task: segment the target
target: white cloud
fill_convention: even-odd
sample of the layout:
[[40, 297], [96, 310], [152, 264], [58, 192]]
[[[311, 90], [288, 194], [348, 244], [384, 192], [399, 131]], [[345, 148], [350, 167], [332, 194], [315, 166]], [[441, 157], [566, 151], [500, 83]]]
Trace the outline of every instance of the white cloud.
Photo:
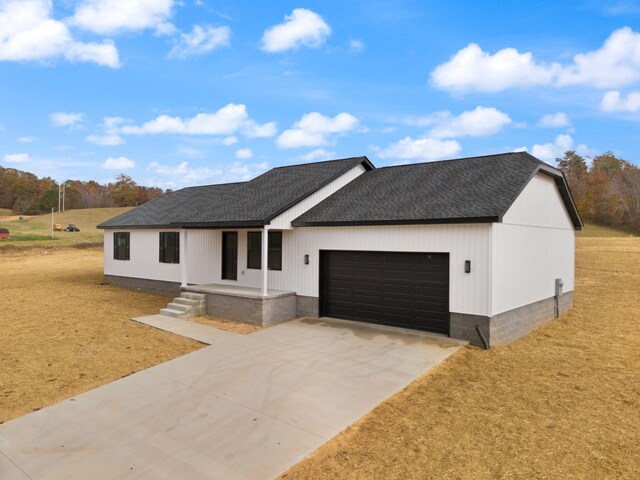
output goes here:
[[278, 137], [277, 144], [279, 148], [317, 147], [327, 144], [329, 135], [343, 133], [354, 130], [359, 124], [359, 120], [354, 116], [348, 113], [343, 112], [333, 117], [328, 117], [316, 112], [312, 112], [303, 115], [301, 119], [293, 124], [293, 128], [285, 131]]
[[436, 160], [454, 156], [458, 154], [462, 148], [460, 144], [454, 140], [444, 140], [432, 138], [420, 138], [414, 139], [408, 136], [403, 139], [389, 146], [380, 152], [379, 156], [383, 158], [394, 158], [402, 160], [421, 160], [425, 161]]
[[493, 54], [484, 51], [474, 42], [456, 53], [446, 62], [436, 67], [431, 74], [431, 82], [435, 87], [454, 93], [475, 92], [498, 92], [513, 88], [522, 88], [538, 86], [551, 86], [560, 87], [578, 85], [596, 88], [613, 88], [632, 84], [640, 80], [640, 34], [627, 27], [613, 31], [600, 49], [575, 55], [572, 62], [568, 64], [537, 62], [530, 52], [522, 53], [513, 48], [505, 48]]
[[464, 112], [457, 116], [453, 116], [450, 112], [440, 112], [434, 117], [433, 121], [436, 125], [428, 134], [429, 137], [436, 138], [455, 138], [469, 136], [487, 136], [492, 135], [498, 132], [505, 126], [511, 123], [510, 117], [506, 114], [492, 107], [477, 106], [474, 110]]
[[437, 88], [457, 93], [473, 91], [486, 92], [497, 92], [516, 87], [529, 87], [550, 84], [559, 66], [555, 64], [551, 65], [542, 65], [535, 62], [531, 53], [521, 53], [511, 47], [500, 50], [493, 55], [483, 51], [477, 44], [472, 43], [455, 54], [446, 62], [436, 67], [431, 74], [431, 81]]
[[84, 43], [75, 41], [65, 24], [50, 17], [53, 8], [51, 0], [11, 0], [0, 3], [0, 61], [49, 61], [61, 57], [69, 61], [92, 62], [96, 64], [113, 68], [118, 68], [120, 63], [117, 49], [111, 40], [105, 40], [101, 43]]
[[73, 17], [68, 21], [73, 25], [100, 34], [113, 34], [125, 31], [134, 31], [146, 29], [157, 29], [160, 34], [168, 32], [167, 18], [171, 18], [174, 0], [82, 0], [78, 6]]
[[8, 154], [4, 155], [4, 160], [8, 163], [24, 163], [30, 160], [29, 154], [25, 153], [19, 153], [17, 154]]
[[332, 159], [335, 155], [336, 151], [328, 151], [324, 149], [315, 149], [305, 154], [300, 157], [302, 161], [309, 162], [321, 160], [327, 160]]
[[223, 182], [246, 181], [262, 173], [268, 169], [268, 164], [264, 162], [258, 163], [247, 164], [240, 160], [235, 162], [228, 168], [214, 168], [202, 166], [198, 167], [192, 167], [185, 161], [177, 165], [167, 165], [156, 162], [151, 162], [146, 169], [159, 177], [152, 179], [147, 183], [165, 188], [177, 188], [192, 185], [202, 185], [203, 183], [212, 182], [219, 183]]
[[545, 115], [538, 120], [537, 126], [543, 128], [561, 128], [570, 126], [571, 124], [569, 117], [563, 112], [557, 112], [557, 113]]
[[298, 49], [302, 46], [313, 48], [317, 48], [323, 44], [331, 33], [331, 29], [321, 16], [310, 10], [302, 8], [297, 8], [289, 15], [285, 16], [285, 22], [271, 27], [265, 31], [262, 40], [262, 50], [272, 53]]
[[219, 47], [229, 46], [231, 31], [228, 26], [216, 27], [195, 25], [190, 33], [181, 33], [178, 42], [168, 54], [168, 58], [183, 58], [205, 54]]
[[104, 146], [113, 146], [120, 145], [125, 143], [124, 139], [119, 135], [118, 130], [120, 125], [127, 122], [127, 120], [121, 117], [104, 117], [103, 122], [103, 128], [105, 133], [101, 135], [95, 135], [95, 134], [87, 136], [85, 140], [88, 142]]
[[116, 158], [110, 157], [102, 164], [102, 168], [106, 169], [117, 170], [121, 170], [130, 169], [135, 167], [135, 162], [125, 157], [120, 157]]
[[[574, 140], [569, 134], [561, 134], [556, 137], [553, 143], [539, 144], [535, 144], [531, 150], [531, 154], [541, 160], [551, 164], [555, 163], [556, 158], [563, 157], [566, 151], [573, 150], [580, 155], [587, 156], [593, 155], [594, 151], [585, 144], [579, 144], [574, 147]], [[513, 151], [527, 151], [527, 147], [521, 147]]]
[[230, 136], [223, 138], [220, 142], [222, 145], [226, 146], [230, 146], [235, 144], [238, 142], [238, 138], [235, 136]]
[[640, 92], [631, 92], [627, 94], [626, 98], [623, 97], [619, 91], [607, 91], [603, 97], [600, 106], [601, 110], [608, 112], [617, 112], [634, 113], [640, 111]]
[[162, 115], [140, 126], [126, 125], [120, 128], [119, 132], [123, 134], [134, 135], [161, 134], [206, 135], [223, 135], [228, 136], [240, 132], [250, 137], [261, 136], [272, 136], [275, 132], [275, 123], [271, 123], [260, 125], [250, 118], [245, 105], [230, 103], [214, 113], [200, 113], [191, 118], [184, 118]]
[[68, 127], [73, 130], [74, 129], [80, 128], [85, 119], [84, 113], [60, 112], [55, 112], [48, 115], [52, 125], [56, 127]]
[[272, 137], [277, 134], [277, 124], [274, 122], [270, 122], [263, 124], [258, 124], [250, 120], [244, 128], [244, 133], [247, 137], [254, 138], [259, 138]]
[[366, 45], [365, 44], [362, 40], [356, 39], [351, 39], [348, 43], [348, 49], [349, 53], [352, 53], [357, 54], [362, 53], [366, 49]]
[[33, 143], [37, 141], [38, 139], [37, 137], [33, 136], [23, 136], [25, 137], [20, 137], [16, 140], [20, 143]]
[[640, 33], [634, 31], [627, 26], [614, 31], [606, 40], [600, 49], [575, 55], [573, 59], [573, 64], [562, 69], [557, 81], [557, 86], [576, 85], [585, 85], [597, 88], [613, 88], [631, 84], [640, 80]]
[[243, 148], [236, 151], [235, 154], [236, 158], [241, 159], [249, 159], [253, 157], [253, 153], [251, 149], [247, 148]]
[[106, 134], [104, 135], [90, 135], [85, 138], [87, 142], [103, 146], [115, 146], [125, 144], [124, 139], [116, 134]]

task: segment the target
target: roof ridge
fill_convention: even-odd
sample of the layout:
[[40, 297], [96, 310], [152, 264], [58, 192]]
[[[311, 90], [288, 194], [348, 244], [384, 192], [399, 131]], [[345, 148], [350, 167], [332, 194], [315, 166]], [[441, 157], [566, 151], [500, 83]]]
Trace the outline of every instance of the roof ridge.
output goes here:
[[283, 165], [275, 167], [272, 170], [285, 168], [298, 167], [302, 166], [319, 164], [335, 162], [351, 160], [362, 159], [367, 159], [367, 157], [363, 155], [359, 156], [340, 158], [338, 159], [324, 160], [313, 162], [300, 163], [288, 165]]
[[420, 162], [416, 163], [411, 163], [396, 165], [392, 165], [380, 167], [376, 170], [381, 170], [394, 168], [425, 165], [458, 161], [478, 159], [493, 157], [503, 156], [508, 155], [516, 155], [525, 154], [533, 160], [541, 164], [547, 165], [553, 168], [556, 168], [542, 161], [525, 151], [520, 151], [518, 152], [510, 152], [491, 154], [482, 155], [467, 157], [445, 159], [441, 160]]
[[236, 185], [245, 184], [249, 182], [250, 181], [241, 181], [237, 182], [221, 183], [216, 184], [198, 185], [189, 186], [170, 192], [173, 193], [183, 190], [190, 189], [204, 188], [218, 186], [225, 186]]

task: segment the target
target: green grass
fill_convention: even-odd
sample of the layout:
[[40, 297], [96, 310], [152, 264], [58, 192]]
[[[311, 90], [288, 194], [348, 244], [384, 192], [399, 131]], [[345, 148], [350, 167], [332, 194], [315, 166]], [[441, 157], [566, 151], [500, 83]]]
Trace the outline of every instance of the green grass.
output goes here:
[[620, 230], [610, 227], [603, 226], [591, 224], [585, 224], [583, 230], [576, 232], [576, 236], [579, 237], [600, 238], [603, 237], [634, 237], [639, 235], [632, 233], [626, 231]]
[[106, 208], [67, 210], [65, 213], [54, 213], [54, 222], [65, 228], [70, 223], [76, 224], [81, 232], [54, 232], [54, 239], [51, 238], [51, 214], [30, 217], [23, 220], [0, 221], [0, 226], [10, 230], [10, 239], [0, 241], [0, 251], [7, 249], [41, 247], [68, 247], [87, 246], [92, 244], [101, 245], [103, 241], [103, 231], [97, 229], [96, 225], [130, 209], [130, 207]]

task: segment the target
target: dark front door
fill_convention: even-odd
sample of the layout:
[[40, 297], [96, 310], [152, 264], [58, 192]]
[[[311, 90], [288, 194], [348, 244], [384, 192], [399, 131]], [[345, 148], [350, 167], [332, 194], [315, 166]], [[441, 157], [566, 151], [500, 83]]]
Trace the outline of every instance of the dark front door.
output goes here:
[[237, 280], [237, 270], [238, 248], [237, 246], [238, 242], [238, 236], [237, 232], [222, 232], [222, 279], [231, 280]]
[[320, 292], [321, 312], [323, 316], [404, 327], [449, 334], [449, 254], [343, 251], [322, 251], [321, 255]]

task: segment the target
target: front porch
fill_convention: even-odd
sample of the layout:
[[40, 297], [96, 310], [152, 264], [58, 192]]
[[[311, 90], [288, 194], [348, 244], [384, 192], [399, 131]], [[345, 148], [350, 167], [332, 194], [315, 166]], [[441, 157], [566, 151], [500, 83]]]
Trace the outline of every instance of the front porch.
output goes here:
[[242, 286], [219, 284], [206, 284], [204, 285], [189, 285], [181, 287], [182, 292], [200, 293], [206, 295], [206, 314], [217, 317], [256, 325], [265, 326], [283, 322], [296, 318], [296, 309], [297, 297], [296, 292], [272, 289], [268, 289], [265, 295], [262, 289]]

